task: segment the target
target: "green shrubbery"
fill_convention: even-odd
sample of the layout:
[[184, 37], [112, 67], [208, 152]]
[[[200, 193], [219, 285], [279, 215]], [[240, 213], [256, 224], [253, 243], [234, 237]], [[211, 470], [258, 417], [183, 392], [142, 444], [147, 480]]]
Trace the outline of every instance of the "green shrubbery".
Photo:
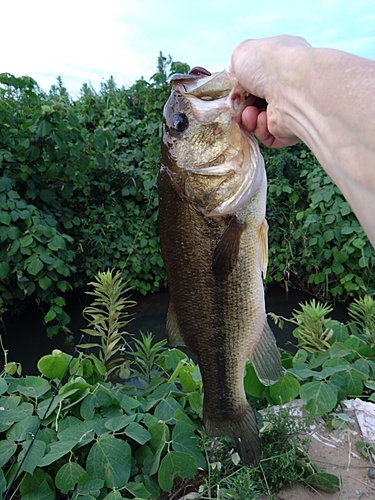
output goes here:
[[167, 73], [180, 67], [159, 57], [159, 70], [149, 83], [140, 79], [129, 89], [118, 89], [112, 80], [103, 85], [99, 93], [84, 85], [80, 99], [73, 102], [60, 82], [47, 94], [43, 93], [31, 78], [15, 78], [4, 73], [0, 78], [0, 224], [0, 313], [9, 309], [14, 302], [29, 297], [37, 297], [46, 303], [47, 308], [45, 317], [49, 335], [53, 335], [69, 321], [63, 314], [64, 299], [63, 292], [83, 285], [100, 270], [116, 266], [133, 287], [144, 293], [157, 290], [165, 277], [159, 246], [157, 230], [157, 192], [155, 185], [159, 165], [162, 108], [168, 94]]
[[[333, 428], [347, 424], [344, 417], [334, 412], [344, 397], [357, 396], [374, 402], [375, 376], [375, 301], [370, 297], [353, 302], [349, 311], [352, 320], [346, 325], [328, 318], [330, 308], [314, 303], [304, 305], [290, 321], [296, 325], [294, 332], [300, 346], [295, 356], [283, 353], [284, 376], [275, 386], [264, 387], [257, 378], [249, 361], [244, 381], [249, 401], [258, 412], [263, 454], [259, 467], [250, 469], [241, 465], [229, 439], [208, 438], [203, 430], [202, 417], [203, 386], [199, 368], [182, 350], [164, 348], [165, 341], [154, 344], [149, 333], [132, 344], [124, 329], [130, 318], [128, 309], [134, 304], [126, 297], [127, 285], [116, 272], [100, 273], [93, 284], [95, 304], [86, 309], [90, 322], [85, 332], [93, 337], [95, 345], [81, 346], [79, 355], [72, 356], [57, 350], [39, 359], [38, 366], [41, 376], [20, 377], [17, 363], [6, 361], [0, 380], [0, 491], [17, 490], [25, 500], [40, 499], [53, 500], [63, 493], [73, 499], [92, 500], [96, 498], [110, 500], [121, 498], [156, 499], [164, 492], [170, 492], [180, 479], [193, 480], [194, 491], [200, 490], [200, 498], [258, 498], [260, 492], [272, 496], [272, 492], [298, 481], [332, 493], [339, 490], [339, 479], [316, 468], [309, 459], [307, 442], [297, 436], [305, 422], [298, 423], [285, 408], [276, 413], [267, 405], [287, 403], [299, 397], [307, 399], [305, 410], [310, 418], [325, 416]], [[125, 383], [108, 381], [114, 373], [125, 378]], [[96, 348], [95, 354], [86, 350]], [[369, 444], [360, 442], [363, 449]]]
[[299, 145], [277, 151], [261, 148], [265, 157], [268, 181], [267, 216], [269, 224], [269, 270], [267, 282], [279, 282], [305, 290], [320, 298], [346, 300], [350, 297], [356, 297], [373, 292], [375, 285], [373, 269], [375, 262], [375, 251], [353, 213], [337, 187], [317, 162], [313, 155], [303, 143]]
[[[80, 97], [73, 101], [59, 79], [48, 93], [42, 92], [30, 77], [16, 78], [8, 74], [0, 74], [0, 315], [24, 299], [37, 299], [44, 311], [48, 334], [53, 335], [62, 329], [68, 332], [69, 318], [64, 311], [66, 292], [82, 286], [100, 270], [117, 267], [132, 288], [145, 294], [159, 290], [166, 277], [160, 253], [157, 225], [158, 195], [155, 187], [160, 155], [162, 110], [169, 93], [167, 78], [173, 72], [185, 72], [188, 66], [168, 60], [160, 54], [157, 73], [149, 81], [139, 80], [129, 88], [118, 88], [111, 78], [97, 93], [84, 84]], [[276, 151], [263, 148], [269, 179], [268, 211], [270, 248], [268, 282], [281, 282], [286, 286], [295, 286], [324, 297], [345, 300], [350, 296], [360, 296], [374, 289], [373, 269], [374, 251], [345, 200], [304, 145]]]

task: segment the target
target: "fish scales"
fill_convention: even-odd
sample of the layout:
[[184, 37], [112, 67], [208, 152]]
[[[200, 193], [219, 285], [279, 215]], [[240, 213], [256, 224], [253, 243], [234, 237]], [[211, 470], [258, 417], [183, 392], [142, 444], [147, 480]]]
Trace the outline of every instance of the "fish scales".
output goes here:
[[[185, 102], [183, 89], [173, 93], [165, 108], [164, 141], [162, 152], [162, 164], [159, 175], [159, 228], [163, 257], [166, 268], [171, 301], [167, 319], [167, 334], [171, 343], [179, 344], [182, 339], [197, 359], [201, 370], [204, 389], [203, 417], [207, 434], [215, 436], [229, 436], [234, 440], [242, 460], [246, 465], [257, 465], [261, 452], [256, 420], [253, 412], [246, 399], [243, 382], [246, 359], [255, 355], [254, 367], [266, 383], [274, 383], [281, 374], [280, 360], [275, 342], [266, 321], [262, 275], [264, 264], [266, 178], [263, 164], [252, 180], [258, 184], [248, 200], [234, 212], [231, 206], [228, 213], [210, 215], [225, 198], [233, 198], [243, 175], [230, 168], [223, 167], [224, 173], [220, 172], [220, 163], [234, 157], [240, 163], [247, 154], [242, 151], [250, 140], [238, 135], [239, 126], [234, 122], [235, 112], [219, 102], [220, 111], [211, 122], [198, 114], [201, 126], [193, 122], [198, 112], [193, 112], [189, 101]], [[171, 130], [180, 119], [174, 111], [186, 117], [194, 132], [190, 138]], [[192, 169], [197, 161], [216, 170], [207, 174]], [[218, 90], [219, 100], [226, 99], [229, 93]], [[230, 141], [231, 136], [236, 137], [235, 148]], [[212, 139], [212, 134], [216, 135], [216, 143]], [[209, 110], [210, 117], [216, 114]]]

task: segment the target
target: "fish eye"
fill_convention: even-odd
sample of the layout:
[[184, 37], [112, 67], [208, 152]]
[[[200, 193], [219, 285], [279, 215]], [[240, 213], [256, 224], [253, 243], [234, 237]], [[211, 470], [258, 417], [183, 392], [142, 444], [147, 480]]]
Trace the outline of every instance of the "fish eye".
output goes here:
[[170, 125], [171, 130], [176, 133], [181, 133], [185, 131], [188, 128], [189, 124], [187, 116], [183, 113], [177, 113], [172, 116], [171, 120]]

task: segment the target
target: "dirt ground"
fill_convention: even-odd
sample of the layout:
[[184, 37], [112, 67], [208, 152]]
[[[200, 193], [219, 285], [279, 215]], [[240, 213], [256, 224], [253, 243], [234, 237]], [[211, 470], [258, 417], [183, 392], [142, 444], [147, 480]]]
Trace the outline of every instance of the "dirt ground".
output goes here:
[[[375, 500], [375, 479], [370, 479], [368, 473], [371, 462], [357, 452], [356, 442], [360, 440], [368, 440], [368, 436], [363, 436], [354, 411], [346, 413], [355, 421], [348, 430], [329, 431], [323, 423], [316, 422], [316, 427], [310, 430], [311, 442], [309, 457], [316, 466], [324, 468], [325, 472], [333, 474], [339, 477], [341, 488], [339, 492], [331, 494], [321, 491], [315, 492], [306, 488], [301, 484], [296, 484], [292, 488], [283, 490], [274, 495], [276, 500]], [[375, 442], [375, 429], [372, 437]], [[260, 500], [267, 500], [263, 495]]]

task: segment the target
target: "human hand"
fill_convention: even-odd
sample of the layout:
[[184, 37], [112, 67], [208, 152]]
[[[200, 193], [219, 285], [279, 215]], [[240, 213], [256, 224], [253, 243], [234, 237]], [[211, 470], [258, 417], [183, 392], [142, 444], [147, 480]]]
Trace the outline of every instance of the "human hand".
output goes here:
[[264, 106], [249, 105], [242, 113], [242, 125], [248, 132], [253, 132], [260, 141], [269, 147], [276, 148], [296, 144], [300, 140], [293, 130], [293, 124], [298, 117], [289, 116], [289, 110], [285, 100], [285, 95], [293, 92], [293, 86], [295, 79], [293, 72], [298, 71], [298, 55], [300, 51], [312, 48], [303, 38], [286, 35], [274, 37], [257, 40], [245, 40], [234, 49], [231, 61], [230, 72], [234, 74], [242, 87], [252, 95], [265, 100], [268, 105]]

